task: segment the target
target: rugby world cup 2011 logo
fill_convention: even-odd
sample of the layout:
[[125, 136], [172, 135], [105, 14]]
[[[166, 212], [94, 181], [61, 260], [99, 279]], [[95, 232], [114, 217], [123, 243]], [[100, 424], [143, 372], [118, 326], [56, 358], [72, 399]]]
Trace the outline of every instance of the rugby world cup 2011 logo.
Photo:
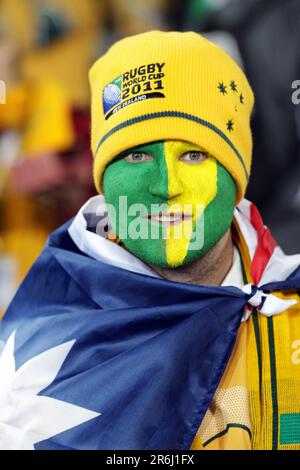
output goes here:
[[120, 75], [104, 87], [103, 92], [103, 110], [106, 121], [111, 116], [120, 110], [130, 105], [146, 100], [156, 98], [165, 98], [165, 82], [165, 63], [149, 63], [133, 68]]

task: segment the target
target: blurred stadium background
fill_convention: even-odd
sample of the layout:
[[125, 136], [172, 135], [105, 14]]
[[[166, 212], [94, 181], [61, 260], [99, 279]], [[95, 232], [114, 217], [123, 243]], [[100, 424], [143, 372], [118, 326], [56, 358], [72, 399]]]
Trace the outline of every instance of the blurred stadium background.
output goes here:
[[253, 116], [254, 158], [252, 177], [247, 196], [257, 204], [277, 240], [287, 253], [300, 252], [300, 167], [299, 150], [300, 128], [300, 106], [292, 103], [292, 82], [300, 78], [300, 0], [135, 0], [0, 0], [0, 80], [6, 84], [6, 104], [0, 104], [0, 316], [29, 268], [42, 249], [49, 232], [74, 215], [81, 205], [95, 192], [91, 177], [92, 159], [89, 148], [89, 99], [88, 68], [117, 38], [153, 29], [174, 30], [192, 30], [201, 32], [224, 47], [245, 69], [256, 96], [256, 104]]

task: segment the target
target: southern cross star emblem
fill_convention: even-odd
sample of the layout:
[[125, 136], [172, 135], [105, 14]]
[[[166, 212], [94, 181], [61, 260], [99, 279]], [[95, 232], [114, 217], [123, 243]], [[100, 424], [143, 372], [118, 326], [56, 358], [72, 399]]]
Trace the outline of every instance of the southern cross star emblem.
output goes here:
[[228, 131], [231, 132], [234, 130], [233, 124], [234, 124], [232, 119], [228, 120], [226, 124], [227, 128]]
[[230, 87], [233, 92], [237, 92], [237, 85], [233, 79], [230, 83]]
[[38, 394], [54, 381], [66, 358], [74, 344], [75, 340], [64, 343], [45, 351], [29, 360], [16, 370], [14, 353], [15, 347], [15, 332], [13, 332], [7, 341], [0, 358], [0, 449], [11, 450], [34, 450], [35, 444], [88, 421], [100, 415], [99, 413], [59, 400]]
[[218, 86], [218, 88], [221, 94], [222, 92], [223, 96], [225, 94], [227, 94], [227, 89], [226, 84], [225, 86], [223, 82], [220, 82]]

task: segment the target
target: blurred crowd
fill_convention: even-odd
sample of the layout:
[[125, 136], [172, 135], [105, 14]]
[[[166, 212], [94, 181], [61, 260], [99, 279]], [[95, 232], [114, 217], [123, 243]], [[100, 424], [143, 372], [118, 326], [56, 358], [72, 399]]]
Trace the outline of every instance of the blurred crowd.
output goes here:
[[300, 106], [292, 102], [292, 83], [300, 78], [300, 0], [138, 0], [0, 0], [0, 82], [6, 86], [6, 104], [0, 104], [0, 316], [28, 269], [40, 252], [50, 231], [74, 215], [80, 206], [95, 192], [92, 181], [92, 157], [90, 151], [90, 126], [88, 70], [94, 60], [119, 38], [153, 29], [174, 30], [194, 30], [202, 33], [225, 48], [244, 68], [255, 93], [256, 101], [252, 125], [254, 136], [254, 163], [247, 197], [257, 204], [279, 243], [287, 253], [300, 252], [300, 161], [299, 157], [300, 121]]

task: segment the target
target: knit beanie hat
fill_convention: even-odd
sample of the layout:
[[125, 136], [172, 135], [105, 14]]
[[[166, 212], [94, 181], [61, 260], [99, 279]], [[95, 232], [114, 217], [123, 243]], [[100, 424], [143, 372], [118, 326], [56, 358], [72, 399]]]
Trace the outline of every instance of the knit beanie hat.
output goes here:
[[102, 177], [106, 167], [118, 154], [135, 146], [155, 141], [166, 140], [181, 140], [191, 142], [214, 157], [229, 171], [237, 185], [237, 204], [241, 199], [245, 192], [249, 177], [252, 157], [252, 138], [250, 126], [250, 117], [254, 102], [253, 92], [242, 70], [224, 50], [199, 34], [192, 32], [170, 32], [152, 31], [123, 39], [115, 43], [92, 67], [89, 75], [92, 94], [92, 125], [91, 136], [94, 159], [94, 181], [98, 191], [102, 193]]

